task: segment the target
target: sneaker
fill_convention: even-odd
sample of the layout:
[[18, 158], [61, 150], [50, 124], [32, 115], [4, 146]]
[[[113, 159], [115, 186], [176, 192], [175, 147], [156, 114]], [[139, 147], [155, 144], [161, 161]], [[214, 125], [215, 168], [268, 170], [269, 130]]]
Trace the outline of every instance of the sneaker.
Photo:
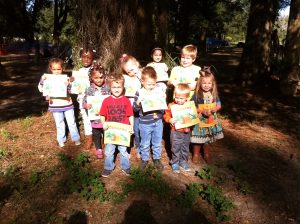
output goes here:
[[172, 164], [172, 171], [175, 173], [180, 173], [180, 170], [178, 164]]
[[148, 164], [148, 161], [141, 160], [141, 162], [139, 168], [144, 171], [146, 168]]
[[79, 141], [75, 141], [75, 145], [78, 146], [82, 143]]
[[158, 171], [162, 171], [164, 168], [164, 167], [160, 160], [158, 159], [154, 159], [153, 161], [154, 165]]
[[96, 149], [96, 152], [95, 153], [97, 158], [99, 159], [103, 159], [103, 153], [102, 149]]
[[65, 146], [64, 142], [59, 142], [58, 145], [59, 143], [59, 147], [63, 148]]
[[101, 175], [103, 177], [108, 177], [112, 172], [112, 170], [108, 170], [104, 169]]
[[126, 176], [130, 176], [131, 172], [130, 174], [130, 168], [126, 169], [122, 169], [122, 171]]
[[191, 171], [191, 170], [188, 164], [186, 162], [185, 164], [181, 164], [180, 167], [184, 172], [188, 172]]

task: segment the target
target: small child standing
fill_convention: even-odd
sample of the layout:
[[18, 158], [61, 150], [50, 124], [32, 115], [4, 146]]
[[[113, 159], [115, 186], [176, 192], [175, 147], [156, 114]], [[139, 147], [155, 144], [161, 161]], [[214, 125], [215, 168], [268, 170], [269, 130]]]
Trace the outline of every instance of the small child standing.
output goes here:
[[[140, 80], [141, 76], [141, 72], [140, 65], [136, 58], [132, 56], [124, 53], [120, 59], [120, 67], [122, 70], [125, 81], [125, 95], [130, 101], [132, 106], [133, 106], [134, 98], [136, 91], [141, 88], [141, 82]], [[134, 141], [136, 152], [137, 158], [140, 158], [140, 144], [141, 138], [140, 140], [139, 125], [139, 117], [138, 112], [134, 112]]]
[[208, 144], [213, 142], [224, 137], [222, 127], [220, 122], [218, 119], [216, 112], [221, 109], [221, 102], [218, 96], [217, 86], [216, 82], [215, 77], [210, 68], [200, 72], [200, 77], [197, 83], [195, 93], [191, 99], [194, 100], [199, 116], [200, 121], [199, 125], [195, 125], [192, 131], [191, 142], [193, 145], [193, 162], [196, 163], [199, 161], [200, 151], [201, 150], [203, 154], [203, 157], [206, 163], [211, 163], [209, 152], [209, 146]]
[[180, 172], [180, 168], [186, 172], [190, 171], [188, 163], [189, 148], [191, 132], [191, 128], [187, 128], [175, 129], [175, 123], [177, 122], [175, 118], [173, 118], [171, 110], [171, 106], [175, 104], [183, 105], [187, 102], [189, 97], [190, 91], [188, 84], [180, 83], [175, 88], [175, 95], [174, 102], [170, 103], [167, 110], [166, 110], [164, 115], [164, 119], [166, 123], [170, 123], [171, 129], [170, 137], [171, 141], [172, 151], [172, 155], [171, 164], [173, 172], [178, 173]]
[[140, 151], [142, 160], [140, 166], [141, 169], [144, 170], [148, 163], [150, 152], [150, 145], [152, 145], [154, 166], [160, 171], [164, 168], [160, 160], [162, 151], [162, 142], [163, 126], [162, 119], [164, 111], [162, 110], [157, 110], [146, 112], [144, 112], [141, 103], [145, 98], [146, 95], [150, 95], [155, 97], [159, 99], [166, 98], [165, 93], [158, 87], [156, 83], [157, 77], [155, 70], [151, 67], [145, 67], [142, 71], [141, 82], [142, 80], [143, 88], [138, 90], [135, 97], [135, 101], [133, 105], [135, 111], [139, 112], [139, 129], [141, 138]]
[[[103, 100], [102, 106], [100, 111], [101, 121], [102, 122], [104, 131], [108, 129], [106, 122], [116, 122], [124, 124], [130, 124], [133, 128], [133, 110], [130, 102], [127, 97], [124, 96], [124, 77], [120, 74], [113, 74], [109, 79], [109, 84], [111, 92], [111, 96]], [[102, 173], [102, 177], [108, 177], [111, 173], [115, 167], [114, 158], [115, 150], [117, 146], [120, 153], [120, 162], [122, 171], [128, 176], [130, 175], [130, 166], [129, 155], [127, 151], [127, 147], [126, 146], [111, 144], [106, 144], [105, 149], [105, 158], [104, 169]]]
[[196, 59], [197, 55], [197, 48], [193, 45], [187, 45], [183, 47], [181, 51], [180, 66], [176, 66], [172, 69], [170, 77], [168, 84], [175, 87], [177, 84], [182, 83], [186, 83], [189, 85], [190, 89], [191, 90], [189, 100], [194, 93], [194, 92], [197, 81], [199, 77], [199, 71], [202, 69], [198, 66], [193, 64]]
[[[86, 89], [84, 94], [82, 107], [85, 109], [90, 109], [92, 105], [87, 103], [87, 97], [90, 96], [110, 95], [110, 90], [108, 86], [105, 81], [105, 71], [101, 65], [95, 64], [91, 67], [90, 72], [90, 74], [91, 86]], [[96, 148], [96, 154], [97, 158], [102, 159], [103, 157], [102, 144], [103, 126], [99, 117], [99, 120], [92, 120], [91, 123], [93, 139], [94, 144]]]
[[[49, 103], [49, 111], [52, 112], [55, 121], [57, 132], [57, 140], [60, 147], [64, 147], [66, 140], [66, 130], [65, 123], [64, 119], [66, 119], [71, 138], [75, 145], [80, 145], [80, 136], [76, 125], [74, 111], [74, 107], [69, 93], [70, 89], [70, 83], [68, 83], [68, 90], [67, 97], [51, 97], [47, 96]], [[49, 62], [49, 68], [50, 72], [54, 75], [61, 74], [63, 73], [63, 66], [64, 62], [58, 58], [52, 58]], [[44, 81], [48, 78], [43, 74], [39, 83], [38, 87], [41, 93], [43, 91], [43, 87]]]
[[146, 66], [150, 66], [154, 68], [157, 74], [158, 80], [157, 78], [157, 83], [161, 89], [165, 92], [166, 92], [167, 86], [166, 84], [168, 80], [168, 67], [163, 61], [162, 63], [163, 55], [163, 49], [158, 47], [155, 47], [151, 52], [151, 56], [153, 60], [153, 61], [147, 64]]
[[[92, 128], [91, 123], [87, 115], [87, 110], [82, 107], [83, 103], [82, 100], [83, 102], [84, 93], [80, 93], [77, 97], [77, 102], [78, 100], [80, 112], [83, 124], [85, 137], [85, 148], [88, 149], [92, 146], [93, 141], [92, 132]], [[81, 60], [83, 67], [78, 70], [84, 72], [85, 72], [87, 76], [89, 76], [90, 68], [91, 70], [93, 62], [95, 55], [95, 51], [89, 48], [85, 48], [80, 51]]]

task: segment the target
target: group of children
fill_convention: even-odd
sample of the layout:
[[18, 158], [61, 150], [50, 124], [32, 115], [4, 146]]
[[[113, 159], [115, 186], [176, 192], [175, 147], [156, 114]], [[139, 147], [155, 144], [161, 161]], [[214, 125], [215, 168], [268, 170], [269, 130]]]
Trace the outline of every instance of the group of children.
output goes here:
[[[192, 45], [186, 45], [181, 49], [180, 65], [173, 68], [169, 78], [167, 65], [163, 61], [163, 48], [154, 48], [151, 53], [153, 61], [142, 68], [136, 58], [130, 55], [123, 54], [119, 60], [120, 72], [108, 74], [101, 65], [93, 62], [93, 52], [87, 49], [81, 52], [83, 67], [89, 77], [90, 86], [77, 96], [81, 112], [84, 129], [86, 148], [90, 148], [93, 141], [96, 155], [100, 159], [105, 158], [102, 176], [107, 178], [115, 168], [114, 158], [116, 147], [120, 153], [120, 166], [125, 175], [130, 175], [130, 156], [127, 146], [103, 143], [103, 133], [110, 128], [107, 122], [116, 122], [129, 125], [134, 136], [134, 146], [136, 150], [137, 157], [141, 159], [139, 168], [143, 170], [147, 167], [152, 153], [153, 165], [161, 172], [164, 168], [161, 160], [163, 132], [164, 124], [169, 124], [171, 128], [170, 137], [172, 156], [170, 163], [173, 171], [178, 174], [181, 170], [185, 172], [190, 171], [188, 160], [190, 145], [193, 153], [192, 161], [197, 164], [201, 151], [205, 161], [210, 164], [209, 144], [223, 137], [222, 126], [218, 119], [216, 112], [221, 109], [221, 103], [218, 95], [215, 77], [210, 68], [203, 69], [193, 64], [197, 55], [197, 48]], [[66, 118], [71, 138], [75, 145], [80, 145], [80, 136], [76, 125], [73, 106], [69, 93], [74, 77], [70, 77], [67, 85], [68, 92], [67, 97], [46, 97], [49, 102], [49, 109], [53, 114], [57, 130], [57, 140], [60, 147], [64, 147], [66, 136], [64, 119]], [[178, 120], [172, 116], [171, 106], [175, 104], [183, 105], [189, 100], [194, 101], [200, 123], [190, 127], [176, 129], [175, 125]], [[156, 99], [165, 100], [167, 87], [174, 88], [173, 102], [169, 103], [166, 109], [144, 110], [143, 103], [147, 97], [152, 96]], [[103, 101], [99, 114], [101, 119], [90, 120], [86, 111], [92, 106], [87, 101], [87, 96], [98, 96], [100, 95], [108, 95]], [[49, 71], [54, 74], [63, 74], [63, 61], [55, 58], [49, 61]], [[39, 84], [39, 90], [42, 91], [44, 81], [47, 77], [43, 75]], [[214, 105], [212, 108], [204, 105]]]

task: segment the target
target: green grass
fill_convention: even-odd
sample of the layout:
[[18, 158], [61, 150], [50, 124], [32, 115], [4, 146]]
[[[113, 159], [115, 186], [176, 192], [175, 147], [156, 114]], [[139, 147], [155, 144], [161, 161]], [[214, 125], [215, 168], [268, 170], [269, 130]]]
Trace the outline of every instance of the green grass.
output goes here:
[[32, 127], [33, 122], [31, 117], [29, 116], [25, 118], [21, 121], [21, 123], [23, 128], [26, 129], [28, 129], [31, 125]]
[[213, 168], [209, 166], [206, 166], [204, 167], [197, 172], [196, 175], [202, 179], [212, 179], [215, 174], [215, 172]]
[[5, 139], [8, 140], [14, 140], [18, 137], [17, 136], [10, 132], [2, 128], [0, 131], [1, 136]]
[[10, 154], [6, 148], [1, 147], [0, 150], [0, 159], [6, 158], [6, 157]]

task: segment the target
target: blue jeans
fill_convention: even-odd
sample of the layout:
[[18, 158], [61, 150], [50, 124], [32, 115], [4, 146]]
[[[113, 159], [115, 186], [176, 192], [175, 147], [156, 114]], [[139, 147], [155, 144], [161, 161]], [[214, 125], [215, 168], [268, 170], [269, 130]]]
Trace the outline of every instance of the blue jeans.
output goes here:
[[66, 142], [66, 128], [64, 118], [66, 118], [67, 123], [68, 127], [71, 137], [72, 141], [78, 141], [80, 140], [80, 136], [77, 128], [75, 120], [74, 111], [75, 110], [71, 109], [66, 111], [60, 112], [53, 112], [52, 111], [55, 122], [57, 131], [57, 140], [59, 143], [63, 143]]
[[163, 124], [161, 119], [160, 119], [155, 122], [150, 124], [144, 124], [140, 123], [139, 126], [140, 134], [141, 138], [140, 149], [141, 158], [144, 162], [149, 160], [150, 151], [150, 147], [152, 144], [153, 158], [154, 159], [159, 159], [161, 158], [162, 146]]
[[113, 170], [115, 167], [114, 158], [114, 154], [117, 146], [120, 153], [120, 163], [121, 169], [125, 170], [130, 168], [130, 166], [129, 155], [127, 151], [127, 147], [125, 146], [110, 144], [106, 144], [105, 149], [105, 156], [104, 169], [109, 170]]
[[134, 141], [135, 147], [138, 153], [140, 153], [140, 141], [141, 141], [139, 129], [139, 117], [134, 116]]

